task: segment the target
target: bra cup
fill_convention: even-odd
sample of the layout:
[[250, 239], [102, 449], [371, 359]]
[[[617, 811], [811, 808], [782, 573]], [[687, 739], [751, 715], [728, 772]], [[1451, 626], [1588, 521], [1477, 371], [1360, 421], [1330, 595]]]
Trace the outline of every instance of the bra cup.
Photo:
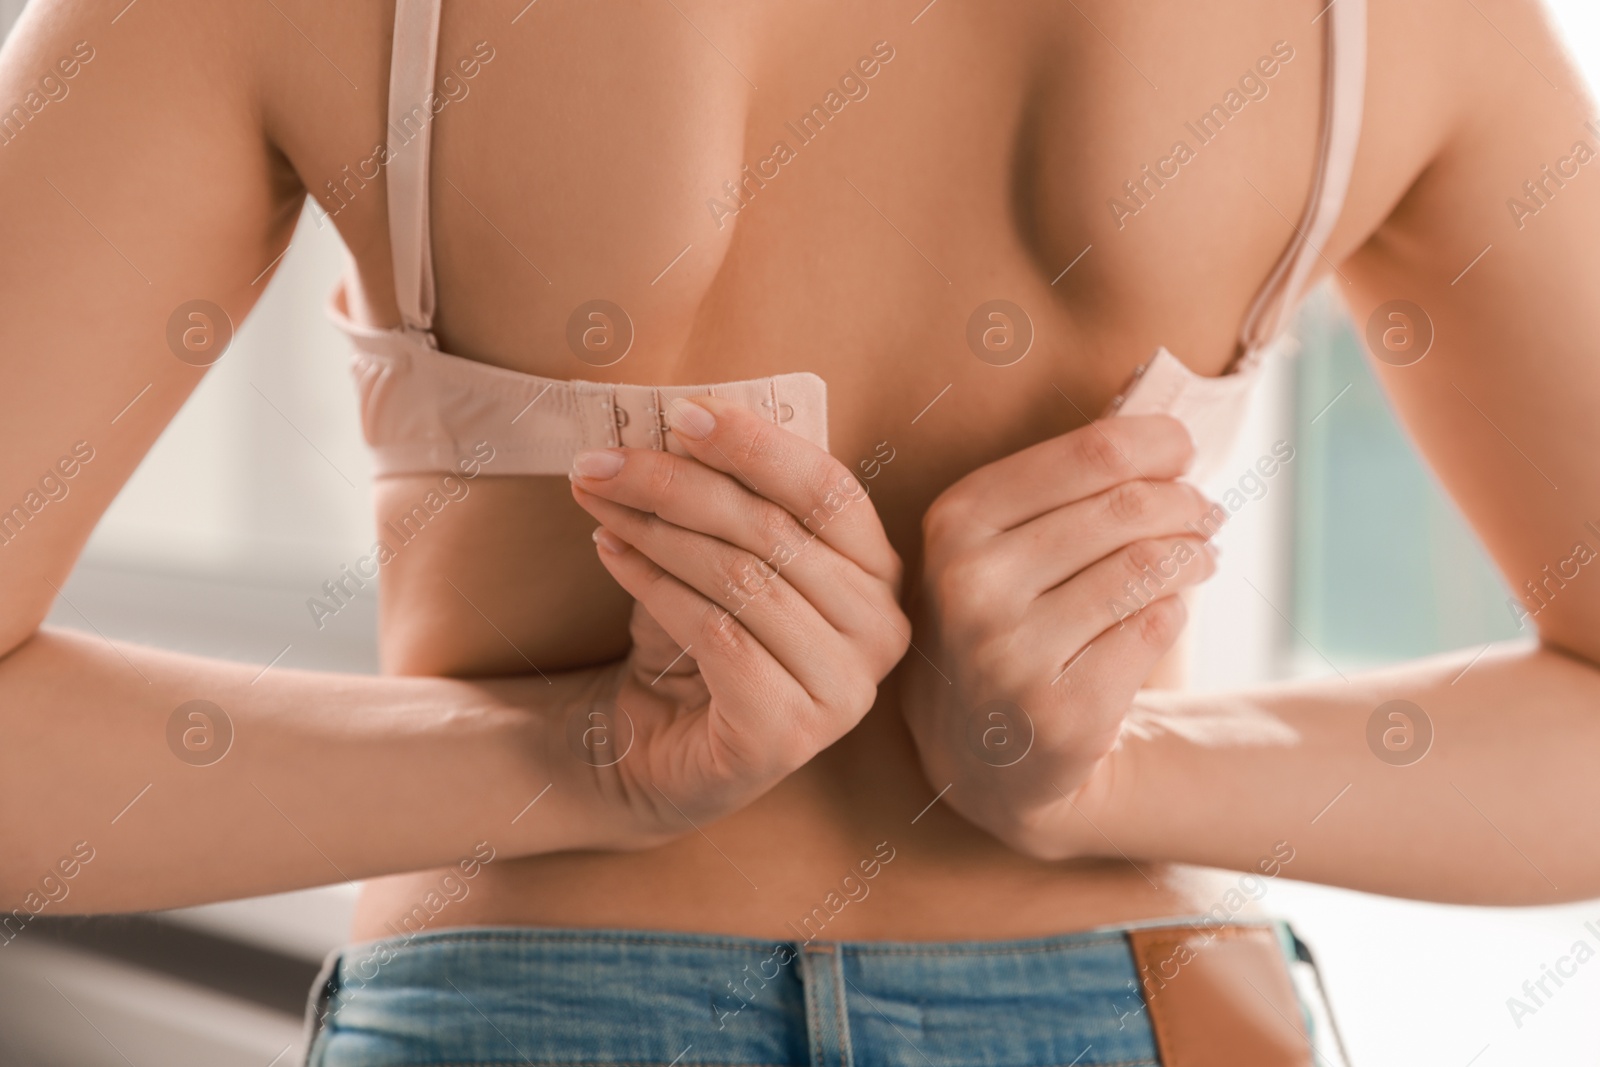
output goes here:
[[1197, 456], [1186, 478], [1203, 488], [1220, 473], [1231, 458], [1250, 410], [1251, 399], [1265, 363], [1264, 359], [1246, 359], [1238, 370], [1215, 378], [1194, 373], [1163, 346], [1113, 405], [1115, 416], [1167, 414], [1184, 423], [1194, 442]]

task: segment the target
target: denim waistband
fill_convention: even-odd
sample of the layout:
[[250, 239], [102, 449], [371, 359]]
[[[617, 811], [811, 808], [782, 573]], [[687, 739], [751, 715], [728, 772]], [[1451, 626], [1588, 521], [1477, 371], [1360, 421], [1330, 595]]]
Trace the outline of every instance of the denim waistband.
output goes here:
[[[460, 928], [351, 946], [330, 957], [307, 1014], [314, 1036], [307, 1063], [315, 1067], [478, 1067], [519, 1064], [609, 1067], [851, 1067], [857, 1064], [953, 1067], [978, 1063], [994, 1067], [1157, 1067], [1158, 1055], [1125, 925], [1037, 939], [924, 943], [788, 941], [650, 931], [523, 928]], [[1296, 959], [1296, 939], [1286, 923], [1274, 922], [1288, 962]], [[1146, 925], [1199, 926], [1200, 919], [1177, 919]]]

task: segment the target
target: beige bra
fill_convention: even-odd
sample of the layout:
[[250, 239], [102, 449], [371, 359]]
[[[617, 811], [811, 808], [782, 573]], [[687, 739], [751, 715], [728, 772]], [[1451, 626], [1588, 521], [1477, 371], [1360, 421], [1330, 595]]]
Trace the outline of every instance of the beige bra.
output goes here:
[[[684, 454], [674, 435], [664, 431], [666, 406], [673, 398], [712, 394], [732, 399], [827, 448], [826, 386], [817, 374], [798, 372], [745, 381], [685, 386], [654, 386], [557, 379], [517, 372], [440, 352], [432, 331], [435, 291], [428, 206], [431, 121], [408, 140], [390, 144], [387, 168], [388, 212], [397, 300], [403, 323], [395, 328], [372, 328], [350, 320], [344, 281], [333, 291], [328, 314], [351, 339], [364, 436], [373, 451], [377, 476], [454, 470], [484, 440], [494, 447], [493, 475], [565, 475], [577, 451], [600, 447], [649, 447]], [[1361, 126], [1365, 82], [1366, 0], [1340, 0], [1327, 9], [1324, 111], [1315, 183], [1299, 226], [1245, 317], [1235, 361], [1221, 377], [1197, 376], [1162, 346], [1107, 409], [1118, 414], [1167, 413], [1185, 422], [1199, 451], [1191, 476], [1202, 483], [1228, 460], [1266, 356], [1292, 343], [1283, 332], [1338, 217], [1348, 188]], [[441, 0], [397, 0], [388, 107], [390, 135], [403, 137], [431, 112]]]

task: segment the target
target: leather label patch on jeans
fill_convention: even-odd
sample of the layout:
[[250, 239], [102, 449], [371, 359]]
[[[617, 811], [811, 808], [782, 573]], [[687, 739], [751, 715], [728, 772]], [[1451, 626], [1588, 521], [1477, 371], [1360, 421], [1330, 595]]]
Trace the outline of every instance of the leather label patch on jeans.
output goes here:
[[1284, 955], [1272, 927], [1230, 924], [1216, 927], [1194, 926], [1145, 928], [1128, 931], [1162, 1065], [1169, 1067], [1311, 1067], [1312, 1054], [1301, 1011]]

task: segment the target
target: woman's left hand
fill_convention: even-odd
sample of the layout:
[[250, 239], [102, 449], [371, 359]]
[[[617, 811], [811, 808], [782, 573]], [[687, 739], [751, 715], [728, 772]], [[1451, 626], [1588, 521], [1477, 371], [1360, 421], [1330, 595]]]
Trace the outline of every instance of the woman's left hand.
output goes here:
[[1057, 859], [1104, 847], [1080, 812], [1092, 810], [1110, 775], [1108, 764], [1133, 697], [1181, 632], [1187, 617], [1178, 592], [1211, 576], [1216, 565], [1206, 540], [1225, 514], [1180, 477], [1192, 462], [1194, 448], [1183, 425], [1166, 416], [1127, 417], [1091, 424], [978, 469], [943, 492], [924, 515], [925, 558], [920, 602], [911, 612], [921, 656], [910, 659], [903, 707], [930, 782], [959, 813], [1024, 854]]

